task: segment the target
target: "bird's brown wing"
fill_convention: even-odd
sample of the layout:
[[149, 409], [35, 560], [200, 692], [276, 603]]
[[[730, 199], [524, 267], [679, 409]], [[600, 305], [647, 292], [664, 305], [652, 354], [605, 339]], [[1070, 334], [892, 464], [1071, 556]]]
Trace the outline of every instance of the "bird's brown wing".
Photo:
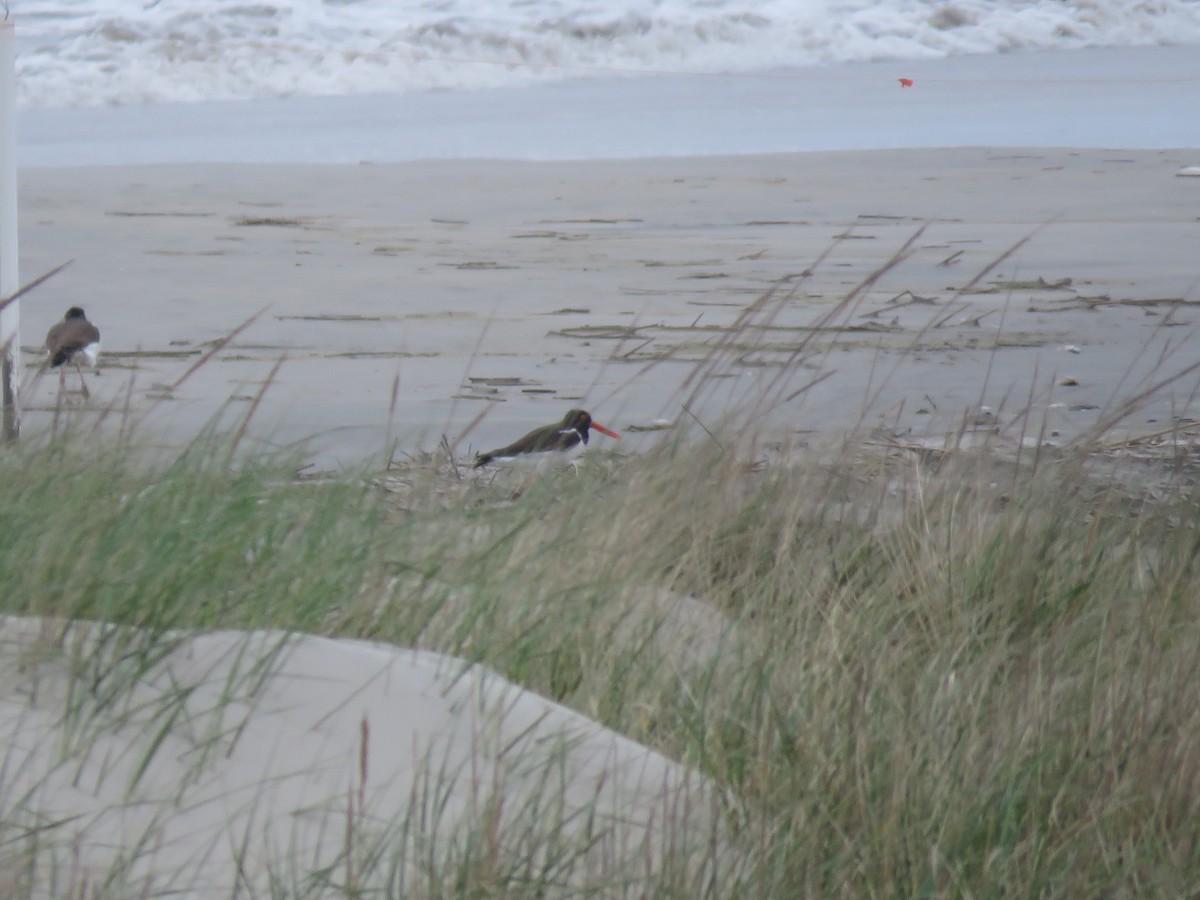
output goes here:
[[59, 322], [50, 328], [46, 336], [45, 345], [52, 357], [51, 366], [55, 367], [63, 364], [73, 355], [91, 344], [100, 341], [100, 330], [89, 321], [80, 319], [72, 319]]
[[555, 424], [535, 429], [507, 446], [483, 453], [477, 454], [475, 468], [480, 467], [497, 458], [512, 457], [530, 453], [535, 453], [552, 450], [567, 450], [573, 448], [580, 440], [578, 432], [571, 430], [563, 430], [559, 424]]

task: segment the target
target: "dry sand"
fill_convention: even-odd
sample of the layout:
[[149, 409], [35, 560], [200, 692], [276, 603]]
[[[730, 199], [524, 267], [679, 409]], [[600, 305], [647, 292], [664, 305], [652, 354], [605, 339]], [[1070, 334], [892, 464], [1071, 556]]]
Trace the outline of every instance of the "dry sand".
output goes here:
[[[0, 617], [0, 703], [5, 823], [14, 834], [6, 866], [0, 866], [0, 895], [87, 896], [106, 883], [105, 896], [347, 896], [358, 869], [366, 884], [390, 883], [392, 895], [439, 896], [455, 874], [454, 853], [467, 854], [470, 840], [492, 842], [567, 884], [627, 871], [651, 872], [671, 850], [710, 857], [722, 843], [707, 779], [564, 707], [522, 690], [485, 668], [431, 652], [273, 632], [221, 632], [174, 639], [80, 623]], [[421, 889], [424, 876], [444, 868], [433, 889]], [[28, 867], [13, 862], [23, 850], [32, 857]], [[576, 849], [554, 862], [554, 853], [567, 845]]]
[[[784, 406], [775, 422], [780, 438], [883, 422], [914, 435], [952, 430], [982, 400], [1008, 422], [1033, 396], [1032, 417], [1066, 438], [1090, 429], [1116, 401], [1193, 362], [1200, 287], [1200, 179], [1179, 174], [1200, 159], [1195, 151], [1029, 150], [965, 148], [568, 162], [436, 161], [389, 165], [214, 165], [24, 170], [20, 180], [22, 272], [25, 281], [70, 258], [74, 264], [22, 302], [22, 335], [32, 367], [40, 338], [69, 305], [82, 304], [103, 332], [105, 355], [89, 406], [70, 396], [72, 413], [88, 416], [129, 399], [167, 443], [184, 441], [224, 406], [230, 418], [242, 414], [277, 360], [287, 357], [254, 417], [255, 439], [282, 444], [307, 438], [314, 459], [346, 462], [383, 451], [391, 434], [403, 453], [433, 446], [444, 432], [454, 437], [490, 404], [486, 417], [457, 448], [461, 452], [501, 443], [580, 404], [615, 429], [680, 415], [680, 384], [750, 303], [785, 278], [793, 290], [766, 331], [742, 335], [747, 348], [716, 372], [694, 412], [709, 420], [765, 385], [829, 310], [924, 226], [910, 259], [886, 275], [814, 339], [791, 385], [817, 384]], [[1123, 424], [1133, 432], [1162, 427], [1189, 409], [1194, 376], [1182, 379]], [[57, 380], [46, 376], [26, 392], [26, 429], [44, 428], [55, 403]], [[164, 391], [218, 338], [264, 307], [261, 318], [174, 392]], [[961, 297], [957, 292], [1023, 238], [1029, 240]], [[653, 437], [630, 435], [622, 446], [633, 450]], [[400, 392], [391, 424], [388, 411], [395, 378]]]

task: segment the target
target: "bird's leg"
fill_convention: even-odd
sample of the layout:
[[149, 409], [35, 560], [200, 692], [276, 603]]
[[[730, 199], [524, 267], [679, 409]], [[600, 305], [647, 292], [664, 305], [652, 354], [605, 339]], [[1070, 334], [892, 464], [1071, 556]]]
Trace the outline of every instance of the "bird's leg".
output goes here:
[[88, 389], [80, 366], [77, 360], [73, 360], [74, 363], [81, 380], [81, 393], [85, 399], [90, 399], [90, 393]]

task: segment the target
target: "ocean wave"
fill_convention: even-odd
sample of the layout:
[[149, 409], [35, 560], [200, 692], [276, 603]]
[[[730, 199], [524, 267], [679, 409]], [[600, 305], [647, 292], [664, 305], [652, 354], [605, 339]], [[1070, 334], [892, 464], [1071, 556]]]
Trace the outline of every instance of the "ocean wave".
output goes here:
[[477, 88], [624, 73], [743, 73], [845, 62], [1084, 47], [1200, 43], [1200, 4], [1190, 0], [779, 0], [620, 0], [602, 5], [574, 0], [532, 0], [520, 4], [495, 0], [430, 0], [400, 4], [392, 0], [155, 0], [14, 0], [11, 8], [17, 36], [18, 103], [28, 108], [305, 95], [310, 96]]

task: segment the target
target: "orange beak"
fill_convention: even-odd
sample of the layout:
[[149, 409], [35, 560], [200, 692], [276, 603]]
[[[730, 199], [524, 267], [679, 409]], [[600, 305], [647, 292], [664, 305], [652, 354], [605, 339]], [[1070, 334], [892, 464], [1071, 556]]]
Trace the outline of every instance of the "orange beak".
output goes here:
[[622, 437], [614, 431], [593, 420], [590, 425], [591, 428], [596, 430], [603, 434], [618, 440]]

